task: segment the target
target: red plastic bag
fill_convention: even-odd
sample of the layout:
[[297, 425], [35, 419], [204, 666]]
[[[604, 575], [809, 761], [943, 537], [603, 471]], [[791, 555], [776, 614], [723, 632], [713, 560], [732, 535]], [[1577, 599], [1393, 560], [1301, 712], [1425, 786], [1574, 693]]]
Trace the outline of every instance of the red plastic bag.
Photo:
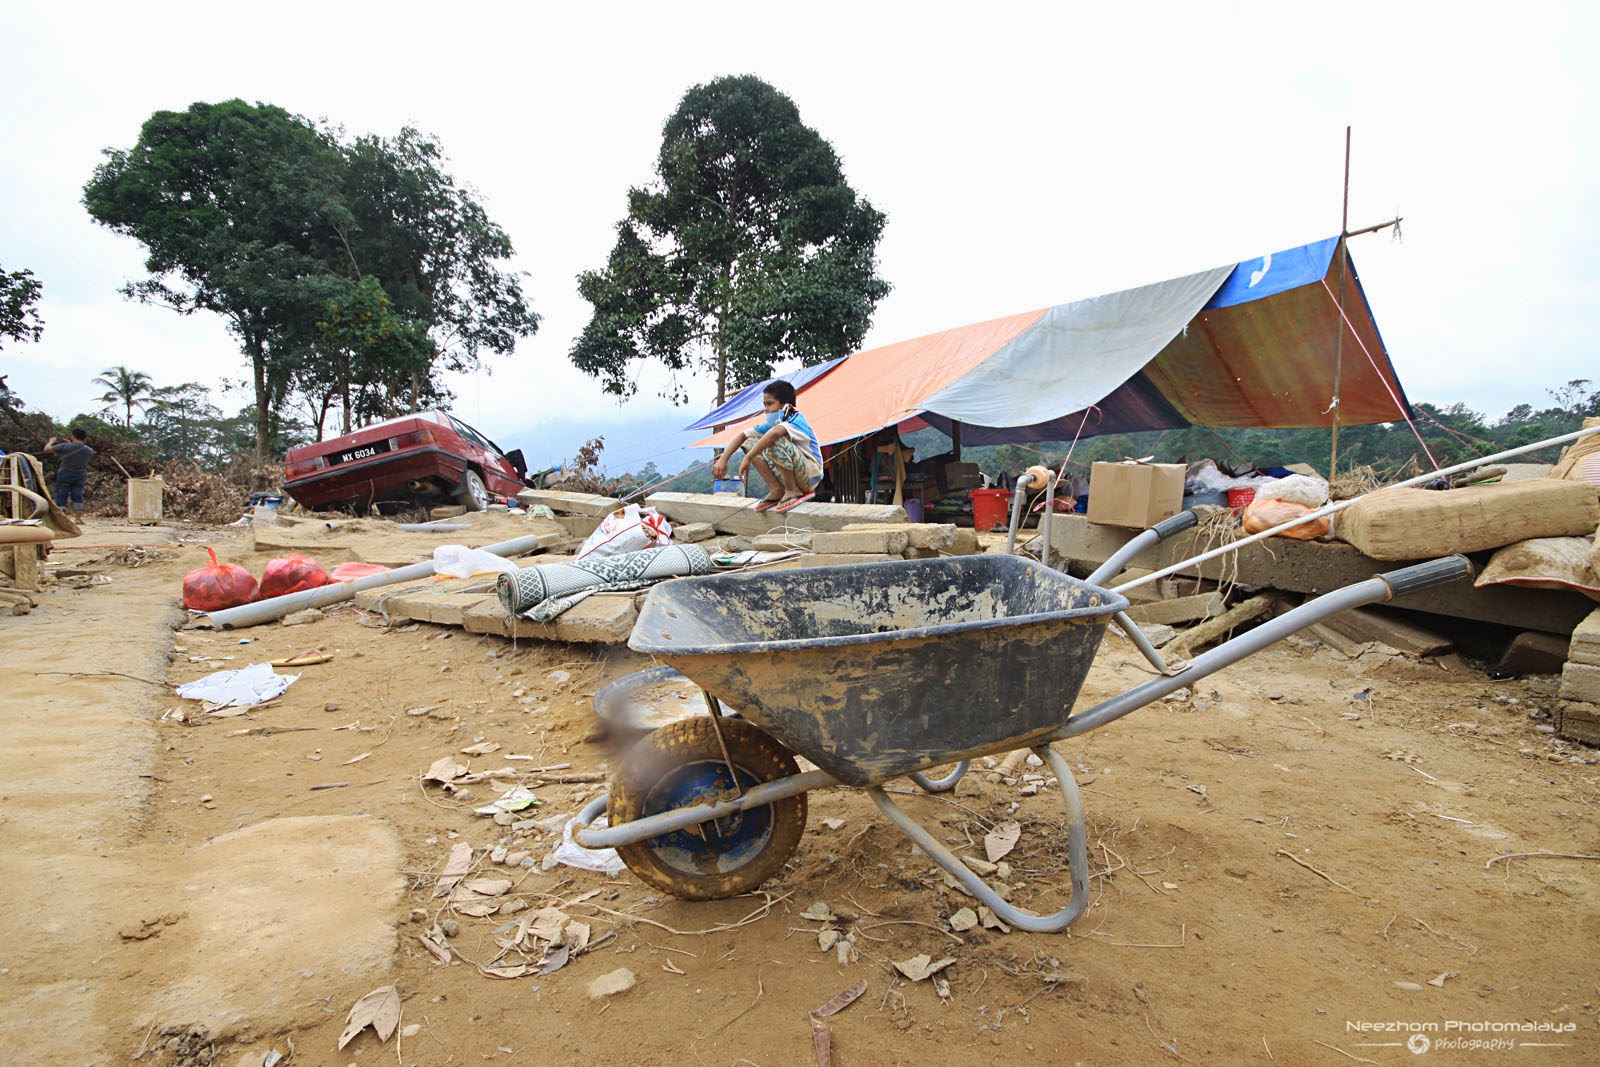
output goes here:
[[213, 549], [206, 547], [211, 563], [190, 572], [183, 580], [183, 605], [188, 609], [207, 612], [218, 611], [252, 602], [258, 598], [259, 590], [257, 581], [246, 569], [238, 565], [219, 562]]
[[262, 600], [316, 588], [330, 583], [330, 578], [324, 567], [316, 561], [297, 553], [291, 553], [286, 556], [270, 560], [264, 571], [260, 589]]
[[330, 583], [354, 580], [360, 578], [388, 572], [391, 568], [384, 565], [353, 561], [339, 564], [329, 572]]

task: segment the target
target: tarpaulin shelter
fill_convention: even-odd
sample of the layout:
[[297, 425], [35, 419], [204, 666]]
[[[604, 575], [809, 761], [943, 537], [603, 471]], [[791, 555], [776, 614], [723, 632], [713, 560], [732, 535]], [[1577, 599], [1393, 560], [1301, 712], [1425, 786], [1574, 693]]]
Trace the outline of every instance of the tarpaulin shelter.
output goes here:
[[[800, 408], [824, 445], [854, 439], [897, 424], [930, 425], [946, 431], [959, 422], [964, 444], [1041, 441], [1190, 426], [1283, 428], [1370, 424], [1404, 420], [1412, 414], [1383, 344], [1353, 263], [1337, 237], [1159, 283], [983, 322], [852, 354], [799, 386]], [[754, 386], [690, 428], [738, 425], [759, 414], [760, 386]], [[723, 431], [695, 443], [702, 446], [728, 443], [732, 435]]]

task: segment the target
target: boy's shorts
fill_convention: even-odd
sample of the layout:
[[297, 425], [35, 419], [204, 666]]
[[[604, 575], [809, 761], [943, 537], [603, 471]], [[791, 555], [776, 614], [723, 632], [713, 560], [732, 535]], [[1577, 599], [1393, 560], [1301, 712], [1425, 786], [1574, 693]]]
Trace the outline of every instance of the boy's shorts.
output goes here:
[[[796, 443], [792, 437], [786, 435], [781, 437], [760, 454], [773, 467], [793, 471], [796, 475], [796, 480], [810, 487], [819, 482], [822, 476], [822, 470], [808, 450]], [[762, 431], [752, 429], [746, 431], [744, 445], [746, 450], [753, 448], [763, 435]]]

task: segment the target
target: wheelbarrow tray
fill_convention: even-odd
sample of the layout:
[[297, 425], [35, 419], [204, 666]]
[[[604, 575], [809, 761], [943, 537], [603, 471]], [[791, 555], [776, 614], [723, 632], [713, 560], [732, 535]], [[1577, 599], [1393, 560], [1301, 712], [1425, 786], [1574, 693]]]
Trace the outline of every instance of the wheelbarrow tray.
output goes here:
[[1126, 598], [1018, 556], [983, 555], [682, 578], [652, 588], [629, 641], [632, 649], [657, 656], [795, 752], [847, 785], [873, 785], [947, 763], [1027, 746], [1058, 729], [1067, 720], [1111, 615], [1128, 607]]

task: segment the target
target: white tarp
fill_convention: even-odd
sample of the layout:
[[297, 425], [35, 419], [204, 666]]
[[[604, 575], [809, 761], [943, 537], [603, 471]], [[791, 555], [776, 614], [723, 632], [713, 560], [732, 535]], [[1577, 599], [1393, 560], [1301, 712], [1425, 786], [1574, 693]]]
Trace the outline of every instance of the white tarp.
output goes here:
[[922, 402], [924, 409], [964, 423], [990, 427], [1025, 426], [1046, 422], [1068, 412], [1082, 409], [1100, 401], [1145, 366], [1204, 307], [1235, 268], [1229, 265], [1176, 279], [1053, 307], [1034, 325], [977, 366]]

